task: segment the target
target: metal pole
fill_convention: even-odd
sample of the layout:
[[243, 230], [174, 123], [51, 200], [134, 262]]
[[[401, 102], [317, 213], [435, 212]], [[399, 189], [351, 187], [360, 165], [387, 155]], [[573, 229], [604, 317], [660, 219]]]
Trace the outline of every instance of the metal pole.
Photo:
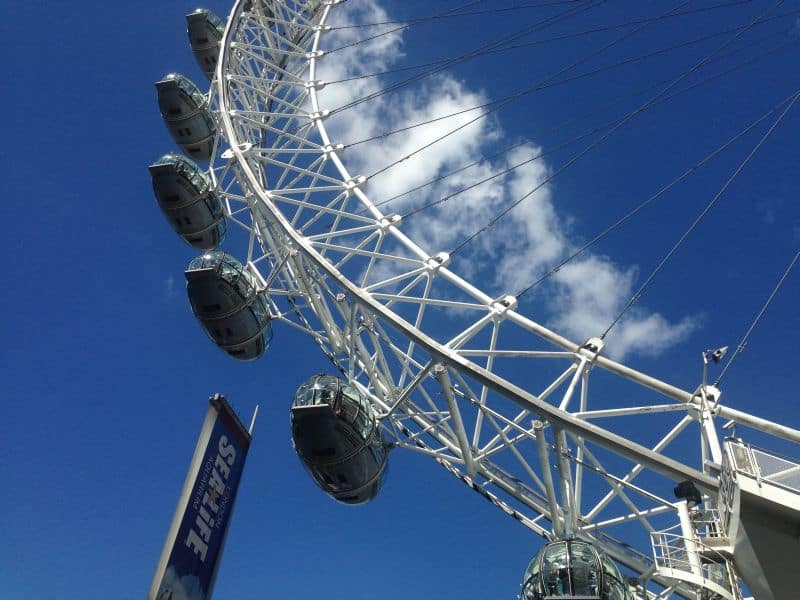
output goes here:
[[248, 434], [252, 437], [255, 424], [259, 409], [259, 405], [256, 405], [254, 412], [251, 419], [250, 425], [248, 429]]
[[702, 579], [703, 575], [702, 568], [697, 550], [697, 541], [694, 529], [689, 512], [687, 501], [684, 500], [676, 504], [678, 513], [689, 566], [693, 574]]
[[574, 508], [573, 490], [571, 472], [566, 454], [566, 437], [563, 429], [553, 427], [555, 447], [557, 458], [557, 464], [560, 476], [560, 482], [562, 502], [565, 513], [565, 534], [572, 535], [576, 529], [577, 521], [577, 517]]
[[554, 532], [557, 537], [563, 536], [564, 531], [560, 515], [560, 511], [556, 497], [546, 442], [544, 435], [544, 425], [543, 421], [535, 420], [532, 425], [537, 442], [543, 478], [551, 513], [551, 520]]
[[461, 416], [453, 394], [449, 374], [446, 367], [441, 364], [437, 364], [434, 368], [435, 375], [439, 382], [446, 400], [457, 439], [468, 475], [473, 478], [476, 472], [475, 465]]

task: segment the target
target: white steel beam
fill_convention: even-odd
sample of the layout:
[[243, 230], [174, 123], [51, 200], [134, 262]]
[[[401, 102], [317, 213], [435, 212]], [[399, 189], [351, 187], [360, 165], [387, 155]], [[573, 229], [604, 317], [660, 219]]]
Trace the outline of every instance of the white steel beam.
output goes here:
[[545, 439], [544, 430], [545, 426], [543, 422], [537, 420], [533, 422], [533, 428], [536, 438], [541, 468], [545, 486], [546, 493], [550, 507], [551, 520], [556, 537], [561, 537], [564, 533], [564, 527], [561, 515], [561, 511], [556, 498], [549, 457], [547, 444]]
[[456, 403], [453, 393], [449, 375], [446, 367], [440, 363], [434, 366], [434, 373], [440, 384], [450, 412], [451, 420], [453, 424], [457, 441], [469, 476], [474, 478], [475, 472], [475, 465], [463, 423], [460, 411]]

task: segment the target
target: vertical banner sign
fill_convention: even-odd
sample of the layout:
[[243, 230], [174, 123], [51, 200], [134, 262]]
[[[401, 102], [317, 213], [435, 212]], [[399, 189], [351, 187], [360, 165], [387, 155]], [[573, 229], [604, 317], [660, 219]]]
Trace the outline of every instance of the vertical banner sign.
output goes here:
[[148, 596], [148, 600], [210, 600], [238, 487], [252, 435], [245, 428], [224, 398], [217, 394], [212, 397], [175, 513]]

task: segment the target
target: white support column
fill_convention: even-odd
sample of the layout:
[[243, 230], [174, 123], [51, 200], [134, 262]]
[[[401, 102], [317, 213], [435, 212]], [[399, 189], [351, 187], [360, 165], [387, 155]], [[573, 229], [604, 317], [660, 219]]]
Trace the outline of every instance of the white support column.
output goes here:
[[701, 423], [704, 431], [707, 445], [711, 455], [711, 459], [718, 465], [722, 465], [722, 450], [718, 435], [713, 418], [713, 412], [718, 403], [721, 392], [714, 386], [704, 386], [701, 388], [702, 400]]
[[567, 445], [564, 430], [553, 428], [554, 435], [555, 449], [557, 456], [557, 464], [560, 476], [561, 495], [563, 507], [565, 514], [565, 532], [568, 536], [575, 532], [577, 524], [577, 517], [574, 507], [574, 501], [571, 471], [566, 454]]
[[434, 373], [439, 382], [446, 400], [457, 440], [467, 472], [470, 477], [474, 477], [476, 472], [473, 458], [468, 441], [462, 418], [454, 397], [448, 372], [446, 367], [441, 364], [437, 364], [434, 368]]
[[680, 522], [682, 534], [687, 556], [687, 560], [691, 570], [694, 575], [701, 579], [703, 578], [702, 568], [698, 552], [696, 536], [689, 512], [687, 501], [684, 500], [676, 504]]
[[564, 531], [560, 515], [560, 510], [556, 498], [550, 463], [548, 455], [548, 451], [544, 435], [544, 422], [535, 419], [532, 424], [537, 443], [541, 467], [547, 496], [550, 507], [551, 520], [556, 537], [561, 537]]

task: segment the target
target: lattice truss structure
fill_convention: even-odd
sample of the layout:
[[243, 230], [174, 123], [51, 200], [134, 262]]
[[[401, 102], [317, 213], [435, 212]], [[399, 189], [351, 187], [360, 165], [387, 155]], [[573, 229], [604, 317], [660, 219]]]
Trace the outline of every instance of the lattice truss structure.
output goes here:
[[427, 455], [515, 519], [546, 539], [565, 531], [594, 542], [640, 578], [646, 597], [667, 597], [672, 593], [694, 597], [688, 586], [658, 578], [649, 549], [649, 533], [676, 523], [671, 491], [676, 481], [691, 480], [713, 500], [719, 489], [718, 476], [707, 464], [722, 462], [714, 420], [722, 418], [799, 442], [800, 432], [722, 406], [713, 387], [686, 392], [604, 357], [599, 339], [576, 344], [518, 312], [514, 296], [492, 297], [451, 270], [447, 253], [431, 252], [405, 235], [400, 217], [382, 213], [369, 198], [365, 178], [348, 172], [344, 146], [329, 138], [326, 123], [324, 83], [315, 79], [319, 61], [337, 59], [325, 54], [326, 22], [338, 2], [314, 0], [241, 0], [233, 6], [211, 92], [211, 104], [221, 132], [210, 172], [225, 208], [230, 230], [239, 229], [248, 237], [246, 263], [267, 291], [278, 337], [294, 327], [311, 336], [339, 370], [369, 398], [387, 437], [398, 447]]

